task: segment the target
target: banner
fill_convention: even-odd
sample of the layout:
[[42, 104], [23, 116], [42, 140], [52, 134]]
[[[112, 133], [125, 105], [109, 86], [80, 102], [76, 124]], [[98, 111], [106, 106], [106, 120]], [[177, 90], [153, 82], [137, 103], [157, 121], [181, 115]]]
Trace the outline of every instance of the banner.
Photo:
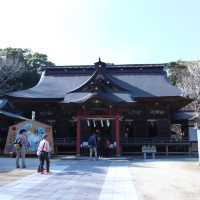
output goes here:
[[198, 150], [199, 160], [199, 166], [200, 164], [200, 130], [198, 130], [197, 133], [198, 146]]

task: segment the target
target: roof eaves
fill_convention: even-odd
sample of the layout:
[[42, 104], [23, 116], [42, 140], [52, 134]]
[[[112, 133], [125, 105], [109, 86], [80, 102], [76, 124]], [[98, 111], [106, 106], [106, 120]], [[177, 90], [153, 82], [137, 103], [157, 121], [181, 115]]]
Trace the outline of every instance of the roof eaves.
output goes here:
[[30, 120], [28, 118], [21, 116], [20, 115], [9, 112], [1, 110], [0, 109], [0, 114], [4, 115], [8, 117], [15, 118], [23, 120]]

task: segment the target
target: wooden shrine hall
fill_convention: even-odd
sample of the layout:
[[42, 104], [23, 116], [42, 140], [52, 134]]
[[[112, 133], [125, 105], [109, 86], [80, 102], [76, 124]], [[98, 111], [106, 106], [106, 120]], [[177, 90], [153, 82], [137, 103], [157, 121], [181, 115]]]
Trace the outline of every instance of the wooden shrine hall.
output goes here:
[[190, 152], [192, 143], [188, 140], [188, 129], [192, 125], [192, 114], [185, 117], [186, 112], [180, 112], [180, 109], [190, 103], [191, 99], [184, 97], [180, 90], [172, 85], [169, 81], [164, 70], [165, 64], [131, 64], [121, 65], [107, 64], [100, 60], [93, 65], [69, 66], [56, 66], [44, 68], [40, 80], [37, 85], [32, 88], [7, 94], [8, 101], [17, 109], [23, 111], [25, 117], [30, 117], [33, 110], [36, 114], [36, 120], [50, 124], [53, 128], [55, 149], [57, 153], [75, 153], [78, 155], [83, 155], [87, 153], [87, 143], [89, 135], [98, 129], [97, 137], [105, 142], [105, 148], [112, 148], [112, 155], [138, 154], [142, 152], [142, 146], [146, 144], [155, 145], [158, 153], [186, 153]]

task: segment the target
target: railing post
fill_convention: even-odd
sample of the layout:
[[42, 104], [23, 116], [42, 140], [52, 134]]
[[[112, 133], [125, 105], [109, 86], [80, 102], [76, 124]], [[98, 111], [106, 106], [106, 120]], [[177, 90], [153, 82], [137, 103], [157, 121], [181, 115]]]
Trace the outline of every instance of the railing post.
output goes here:
[[192, 148], [191, 143], [188, 147], [188, 154], [191, 155], [192, 155]]
[[121, 151], [120, 150], [120, 116], [118, 112], [115, 118], [115, 127], [116, 141], [116, 156], [120, 156]]

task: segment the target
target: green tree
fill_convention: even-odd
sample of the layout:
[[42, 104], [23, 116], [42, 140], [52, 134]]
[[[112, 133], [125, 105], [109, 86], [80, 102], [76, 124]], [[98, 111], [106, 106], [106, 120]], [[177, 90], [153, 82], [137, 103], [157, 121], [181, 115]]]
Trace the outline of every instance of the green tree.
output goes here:
[[27, 72], [28, 71], [37, 71], [41, 70], [42, 67], [50, 66], [54, 66], [54, 64], [52, 62], [48, 61], [48, 59], [47, 55], [39, 53], [35, 53], [29, 52], [29, 53], [24, 55], [25, 63]]
[[4, 93], [16, 90], [26, 89], [34, 86], [39, 81], [41, 68], [48, 66], [54, 66], [53, 62], [48, 61], [48, 59], [47, 55], [39, 53], [33, 53], [30, 49], [14, 48], [7, 48], [3, 49], [0, 49], [0, 95], [4, 94]]

